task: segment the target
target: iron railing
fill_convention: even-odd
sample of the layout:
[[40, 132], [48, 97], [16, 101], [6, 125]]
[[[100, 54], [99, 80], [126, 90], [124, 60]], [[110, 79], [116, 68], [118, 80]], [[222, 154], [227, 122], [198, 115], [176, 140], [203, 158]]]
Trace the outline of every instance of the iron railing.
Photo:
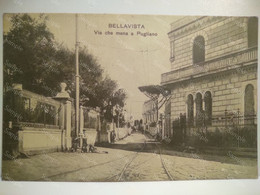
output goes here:
[[60, 119], [59, 121], [60, 115], [59, 117], [62, 106], [61, 103], [56, 101], [51, 98], [46, 97], [30, 92], [26, 90], [11, 90], [4, 93], [4, 122], [11, 122], [21, 127], [31, 127], [54, 128], [59, 128]]

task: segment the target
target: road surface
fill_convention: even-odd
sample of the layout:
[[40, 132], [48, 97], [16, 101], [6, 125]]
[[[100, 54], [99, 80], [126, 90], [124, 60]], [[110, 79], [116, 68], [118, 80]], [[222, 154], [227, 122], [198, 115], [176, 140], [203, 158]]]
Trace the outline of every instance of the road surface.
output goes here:
[[155, 181], [178, 180], [209, 179], [222, 179], [253, 178], [257, 178], [257, 163], [256, 159], [240, 158], [231, 155], [221, 156], [206, 155], [191, 153], [170, 152], [165, 150], [160, 143], [153, 140], [140, 133], [134, 133], [124, 139], [117, 142], [106, 147], [98, 147], [99, 153], [65, 153], [59, 152], [36, 155], [26, 159], [4, 160], [2, 164], [3, 169], [2, 176], [4, 180], [43, 181], [72, 181], [89, 182], [100, 181], [104, 182], [141, 181]]

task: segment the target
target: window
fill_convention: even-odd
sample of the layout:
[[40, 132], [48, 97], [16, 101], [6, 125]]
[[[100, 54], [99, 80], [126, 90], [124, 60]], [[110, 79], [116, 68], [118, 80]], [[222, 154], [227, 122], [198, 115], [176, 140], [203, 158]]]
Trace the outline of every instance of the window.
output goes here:
[[205, 41], [203, 37], [202, 36], [198, 36], [194, 39], [193, 46], [193, 64], [198, 64], [196, 63], [204, 62], [205, 60]]
[[203, 121], [203, 117], [202, 102], [202, 97], [201, 93], [197, 93], [196, 96], [196, 126], [201, 126]]
[[254, 101], [254, 89], [253, 85], [249, 84], [248, 84], [245, 89], [244, 100], [244, 108], [245, 108], [244, 112], [245, 120], [245, 124], [254, 124], [254, 117], [255, 113], [254, 106], [255, 102]]
[[211, 125], [212, 111], [212, 99], [211, 92], [207, 91], [204, 96], [205, 108], [205, 122], [207, 125]]
[[170, 56], [170, 60], [173, 61], [174, 61], [175, 57], [175, 46], [174, 41], [171, 41], [170, 44], [170, 53], [171, 51]]
[[194, 104], [193, 97], [190, 93], [188, 96], [187, 104], [187, 108], [188, 116], [187, 114], [188, 120], [188, 124], [189, 126], [193, 126], [194, 118]]
[[249, 19], [248, 22], [248, 47], [253, 47], [257, 46], [258, 40], [258, 21], [256, 17], [253, 17]]

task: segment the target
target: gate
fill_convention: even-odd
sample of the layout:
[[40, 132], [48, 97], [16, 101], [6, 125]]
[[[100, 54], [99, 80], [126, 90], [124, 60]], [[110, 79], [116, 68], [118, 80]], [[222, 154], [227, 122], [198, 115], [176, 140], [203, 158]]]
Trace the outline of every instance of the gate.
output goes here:
[[186, 119], [186, 114], [180, 114], [180, 117], [173, 121], [172, 123], [173, 133], [173, 137], [174, 143], [179, 144], [183, 143], [184, 142], [185, 142], [187, 136]]

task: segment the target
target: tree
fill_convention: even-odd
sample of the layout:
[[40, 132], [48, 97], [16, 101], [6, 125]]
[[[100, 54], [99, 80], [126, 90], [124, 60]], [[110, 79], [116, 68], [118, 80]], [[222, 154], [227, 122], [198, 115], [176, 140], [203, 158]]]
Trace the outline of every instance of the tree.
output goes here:
[[109, 121], [111, 122], [113, 117], [115, 123], [117, 123], [119, 119], [120, 125], [120, 127], [125, 120], [123, 116], [124, 116], [124, 111], [125, 101], [127, 97], [127, 96], [124, 90], [123, 89], [119, 89], [112, 92], [111, 94], [110, 92], [111, 96], [109, 96], [105, 102], [108, 103], [104, 106], [105, 112], [105, 118]]
[[53, 34], [47, 29], [46, 23], [47, 17], [41, 15], [37, 18], [33, 18], [27, 14], [16, 14], [11, 19], [12, 24], [9, 32], [4, 35], [4, 56], [3, 54], [4, 62], [4, 82], [5, 86], [14, 83], [22, 83], [24, 87], [34, 92], [46, 95], [50, 95], [52, 89], [57, 89], [57, 83], [63, 80], [61, 76], [62, 68], [61, 64], [55, 60], [56, 49], [56, 45]]
[[120, 107], [124, 107], [125, 99], [126, 101], [127, 96], [124, 90], [125, 89], [119, 89], [116, 91], [115, 92], [112, 98], [112, 104], [114, 105], [118, 105]]
[[[60, 82], [67, 82], [67, 89], [72, 97], [75, 98], [75, 52], [56, 42], [53, 35], [47, 27], [48, 16], [42, 14], [37, 17], [32, 17], [28, 14], [16, 14], [11, 17], [11, 27], [9, 31], [4, 34], [4, 88], [10, 87], [14, 83], [21, 83], [25, 89], [29, 90], [36, 93], [47, 96], [54, 96], [60, 91], [59, 86]], [[107, 102], [111, 102], [113, 107], [117, 104], [123, 107], [126, 99], [126, 94], [122, 89], [118, 89], [117, 82], [106, 76], [104, 77], [102, 68], [95, 57], [89, 53], [86, 47], [81, 47], [79, 53], [79, 62], [81, 79], [80, 80], [80, 101], [81, 105], [94, 108], [99, 107], [103, 110], [107, 109]]]

